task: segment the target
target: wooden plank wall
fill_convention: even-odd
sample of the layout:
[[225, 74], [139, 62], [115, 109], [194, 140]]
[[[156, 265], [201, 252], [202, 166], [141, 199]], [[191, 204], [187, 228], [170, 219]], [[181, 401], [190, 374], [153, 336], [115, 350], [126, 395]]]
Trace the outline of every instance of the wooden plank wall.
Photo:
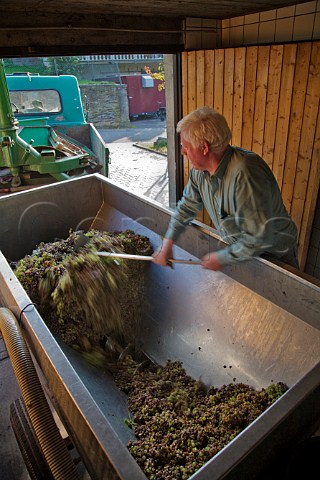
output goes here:
[[[263, 157], [273, 171], [280, 187], [285, 204], [297, 225], [299, 232], [299, 259], [302, 269], [305, 264], [316, 203], [319, 190], [320, 168], [320, 143], [319, 110], [320, 84], [320, 41], [293, 44], [243, 47], [211, 50], [184, 52], [182, 58], [182, 83], [183, 115], [203, 105], [210, 105], [225, 116], [232, 131], [232, 144], [254, 151]], [[210, 224], [210, 219], [204, 211], [200, 218], [205, 224]], [[186, 159], [184, 169], [186, 182], [188, 178], [189, 166]]]

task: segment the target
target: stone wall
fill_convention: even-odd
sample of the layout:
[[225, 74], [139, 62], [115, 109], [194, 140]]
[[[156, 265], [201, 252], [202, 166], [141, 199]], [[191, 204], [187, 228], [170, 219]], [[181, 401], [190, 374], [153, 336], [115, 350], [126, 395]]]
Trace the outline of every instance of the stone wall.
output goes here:
[[114, 84], [100, 83], [98, 84], [86, 84], [80, 85], [81, 96], [85, 112], [88, 114], [87, 121], [95, 124], [96, 127], [101, 128], [117, 128], [129, 126], [129, 113], [127, 93], [127, 85]]

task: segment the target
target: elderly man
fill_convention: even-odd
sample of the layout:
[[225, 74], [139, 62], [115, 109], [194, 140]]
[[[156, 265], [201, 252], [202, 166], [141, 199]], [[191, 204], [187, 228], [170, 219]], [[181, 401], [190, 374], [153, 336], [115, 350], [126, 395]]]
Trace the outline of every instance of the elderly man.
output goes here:
[[297, 228], [285, 208], [277, 182], [272, 172], [264, 160], [256, 154], [238, 147], [230, 146], [231, 132], [224, 117], [210, 107], [203, 107], [192, 112], [183, 118], [177, 125], [177, 132], [180, 133], [182, 154], [186, 155], [192, 167], [189, 178], [182, 197], [170, 222], [161, 247], [154, 255], [154, 263], [164, 266], [170, 264], [169, 259], [173, 257], [173, 245], [179, 236], [204, 206], [219, 234], [229, 246], [207, 254], [202, 259], [203, 268], [215, 270], [258, 256], [264, 256], [271, 260], [276, 259], [298, 268], [296, 253]]

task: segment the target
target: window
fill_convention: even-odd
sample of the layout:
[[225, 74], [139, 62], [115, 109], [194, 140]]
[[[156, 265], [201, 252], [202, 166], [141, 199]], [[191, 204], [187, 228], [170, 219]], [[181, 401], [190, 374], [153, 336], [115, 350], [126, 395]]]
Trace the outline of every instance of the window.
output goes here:
[[21, 90], [17, 91], [10, 91], [10, 97], [14, 114], [20, 115], [27, 114], [48, 114], [53, 113], [55, 114], [61, 112], [62, 108], [60, 97], [59, 93], [55, 90]]

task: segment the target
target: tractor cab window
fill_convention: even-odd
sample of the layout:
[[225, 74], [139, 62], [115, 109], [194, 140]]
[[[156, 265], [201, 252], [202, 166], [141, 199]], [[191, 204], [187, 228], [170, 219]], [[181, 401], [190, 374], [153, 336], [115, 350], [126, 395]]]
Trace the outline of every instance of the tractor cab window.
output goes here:
[[62, 111], [61, 99], [58, 91], [54, 90], [20, 90], [18, 91], [10, 91], [10, 96], [13, 113], [17, 115], [43, 114], [58, 113]]

